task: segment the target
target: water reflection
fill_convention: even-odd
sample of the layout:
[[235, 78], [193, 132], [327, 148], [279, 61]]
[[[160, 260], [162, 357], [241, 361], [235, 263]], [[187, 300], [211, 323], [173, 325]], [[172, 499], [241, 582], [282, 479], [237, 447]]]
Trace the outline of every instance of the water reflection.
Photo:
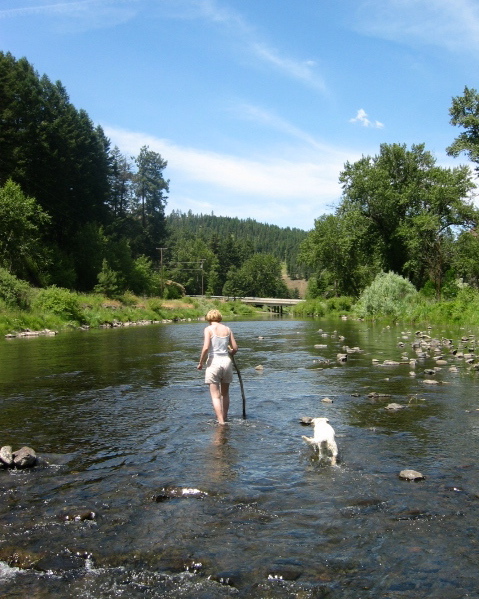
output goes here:
[[205, 449], [204, 470], [205, 470], [204, 477], [215, 488], [226, 482], [231, 481], [236, 477], [235, 468], [238, 456], [236, 451], [229, 441], [232, 434], [232, 425], [229, 424], [222, 426], [216, 424], [212, 426], [211, 439], [211, 444]]

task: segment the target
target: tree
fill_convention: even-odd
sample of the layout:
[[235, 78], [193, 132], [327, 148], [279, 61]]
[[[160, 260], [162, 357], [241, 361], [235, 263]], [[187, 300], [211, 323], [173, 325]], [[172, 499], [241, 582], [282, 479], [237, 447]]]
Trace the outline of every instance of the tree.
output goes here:
[[364, 287], [371, 282], [374, 277], [382, 268], [378, 246], [379, 242], [368, 237], [369, 225], [367, 218], [354, 209], [334, 215], [325, 215], [315, 220], [315, 227], [302, 244], [299, 259], [315, 273], [308, 285], [308, 295], [314, 295], [314, 291], [326, 297], [346, 295], [357, 296]]
[[177, 244], [174, 250], [174, 255], [167, 273], [170, 279], [181, 284], [189, 295], [199, 295], [211, 290], [211, 286], [208, 277], [211, 273], [215, 276], [215, 271], [216, 263], [214, 254], [205, 242], [199, 238], [183, 238], [183, 242]]
[[23, 193], [19, 185], [9, 179], [4, 186], [0, 188], [0, 265], [19, 278], [28, 279], [38, 283], [41, 278], [41, 271], [45, 270], [48, 260], [44, 247], [41, 243], [43, 229], [50, 223], [50, 217], [40, 207], [34, 198], [28, 197]]
[[[17, 60], [10, 54], [0, 53], [0, 186], [10, 179], [17, 183], [28, 197], [33, 197], [44, 212], [51, 216], [51, 225], [46, 232], [49, 249], [55, 256], [55, 263], [51, 263], [52, 272], [61, 270], [65, 273], [74, 264], [72, 243], [77, 229], [88, 223], [106, 224], [109, 216], [107, 204], [109, 189], [109, 143], [100, 127], [95, 127], [84, 110], [77, 110], [70, 102], [67, 92], [60, 82], [52, 83], [46, 75], [39, 76], [25, 58]], [[74, 284], [76, 277], [74, 272], [67, 278]], [[57, 269], [59, 263], [65, 264], [65, 268]]]
[[465, 86], [463, 95], [453, 98], [452, 105], [449, 111], [451, 118], [450, 123], [455, 126], [463, 127], [465, 131], [461, 132], [451, 145], [446, 149], [449, 155], [457, 157], [461, 152], [465, 152], [471, 161], [477, 164], [476, 170], [479, 170], [479, 94], [475, 89]]
[[353, 164], [347, 163], [339, 178], [343, 185], [343, 198], [337, 214], [346, 214], [352, 210], [366, 219], [368, 244], [374, 243], [379, 252], [383, 270], [410, 276], [417, 287], [422, 286], [430, 276], [434, 277], [436, 285], [440, 287], [442, 274], [449, 266], [444, 250], [447, 239], [457, 231], [475, 226], [479, 214], [467, 197], [474, 186], [469, 169], [463, 166], [451, 169], [438, 167], [433, 156], [426, 151], [423, 144], [413, 145], [409, 151], [404, 144], [381, 144], [379, 156], [365, 157]]
[[133, 189], [133, 172], [132, 165], [127, 156], [123, 155], [116, 145], [110, 153], [110, 161], [111, 167], [109, 181], [110, 194], [108, 203], [113, 213], [116, 218], [124, 218], [131, 208]]
[[164, 193], [169, 191], [169, 182], [163, 178], [163, 172], [167, 165], [166, 161], [156, 152], [149, 150], [148, 146], [143, 146], [138, 156], [134, 159], [138, 170], [134, 176], [134, 186], [137, 205], [137, 215], [141, 223], [143, 234], [141, 240], [137, 240], [137, 252], [154, 260], [156, 253], [156, 247], [163, 242], [166, 233], [165, 216], [164, 212], [167, 198]]
[[244, 262], [240, 269], [233, 268], [229, 273], [224, 288], [224, 295], [255, 297], [288, 297], [288, 290], [282, 279], [281, 272], [281, 264], [279, 260], [270, 254], [256, 254]]
[[479, 237], [476, 230], [463, 231], [459, 236], [455, 245], [452, 263], [457, 276], [463, 279], [463, 283], [479, 289]]

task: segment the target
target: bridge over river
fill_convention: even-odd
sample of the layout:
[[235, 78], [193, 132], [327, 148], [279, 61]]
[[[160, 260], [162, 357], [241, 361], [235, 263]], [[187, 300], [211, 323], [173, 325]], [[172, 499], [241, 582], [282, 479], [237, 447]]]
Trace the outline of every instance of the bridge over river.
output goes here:
[[[225, 301], [232, 301], [236, 300], [246, 304], [254, 305], [260, 307], [265, 307], [271, 308], [273, 312], [282, 313], [284, 307], [289, 307], [294, 306], [304, 301], [303, 299], [270, 298], [248, 297], [215, 296], [211, 296], [212, 299], [217, 299]], [[203, 296], [194, 296], [197, 297], [205, 297]]]

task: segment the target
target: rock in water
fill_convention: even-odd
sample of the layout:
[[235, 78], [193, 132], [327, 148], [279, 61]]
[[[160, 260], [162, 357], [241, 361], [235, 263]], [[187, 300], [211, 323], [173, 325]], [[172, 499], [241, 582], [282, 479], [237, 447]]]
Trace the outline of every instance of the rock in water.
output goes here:
[[21, 449], [13, 453], [13, 461], [15, 466], [20, 469], [34, 466], [36, 464], [37, 460], [35, 451], [31, 448], [27, 447], [22, 447]]
[[399, 477], [404, 480], [415, 481], [422, 480], [425, 478], [422, 473], [419, 472], [411, 469], [404, 469], [406, 470], [402, 470], [399, 474]]
[[12, 447], [10, 446], [4, 446], [0, 448], [0, 466], [3, 465], [7, 467], [11, 467], [13, 466], [13, 462]]

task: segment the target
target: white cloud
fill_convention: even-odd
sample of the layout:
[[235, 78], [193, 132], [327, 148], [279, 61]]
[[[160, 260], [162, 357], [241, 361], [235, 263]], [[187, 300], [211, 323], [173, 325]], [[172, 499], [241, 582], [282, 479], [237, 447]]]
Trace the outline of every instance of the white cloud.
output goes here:
[[422, 43], [438, 46], [454, 51], [465, 51], [469, 54], [479, 52], [479, 5], [476, 0], [365, 0], [359, 5], [354, 26], [367, 33], [382, 38], [413, 44]]
[[317, 150], [325, 152], [333, 155], [336, 153], [335, 149], [315, 139], [314, 136], [290, 123], [272, 112], [250, 104], [242, 104], [236, 107], [237, 116], [247, 119], [276, 130], [302, 142]]
[[[227, 32], [230, 40], [241, 44], [242, 50], [247, 52], [262, 63], [271, 66], [276, 70], [291, 78], [301, 82], [322, 93], [327, 93], [327, 87], [322, 77], [315, 72], [316, 62], [309, 58], [301, 60], [282, 55], [278, 50], [272, 48], [270, 44], [266, 43], [259, 32], [244, 19], [240, 13], [219, 3], [215, 0], [182, 0], [181, 5], [183, 9], [183, 14], [191, 18], [195, 16], [220, 26]], [[166, 0], [167, 4], [172, 0]]]
[[367, 113], [362, 108], [358, 110], [356, 117], [351, 118], [349, 122], [354, 123], [359, 123], [365, 127], [369, 127], [381, 129], [384, 127], [383, 123], [377, 121], [373, 121], [369, 120]]
[[277, 69], [290, 77], [300, 81], [323, 93], [327, 92], [326, 84], [323, 79], [314, 72], [315, 63], [311, 60], [299, 61], [286, 57], [281, 56], [276, 50], [274, 50], [263, 43], [253, 42], [250, 46], [254, 54], [263, 61], [272, 65]]
[[31, 4], [18, 7], [0, 9], [0, 19], [13, 18], [22, 18], [32, 16], [44, 16], [51, 19], [52, 24], [55, 21], [63, 23], [63, 29], [68, 22], [67, 29], [76, 31], [94, 28], [109, 27], [129, 20], [137, 13], [133, 7], [139, 0], [79, 0], [47, 3], [34, 0], [29, 3]]
[[339, 200], [341, 193], [338, 177], [346, 161], [356, 160], [360, 157], [346, 151], [335, 150], [311, 151], [309, 156], [295, 161], [271, 155], [249, 159], [192, 148], [179, 146], [167, 140], [137, 132], [104, 126], [105, 133], [113, 145], [117, 145], [123, 153], [129, 156], [137, 155], [141, 147], [146, 145], [152, 150], [161, 154], [168, 164], [165, 174], [171, 181], [169, 207], [185, 211], [189, 209], [212, 212], [218, 215], [251, 218], [283, 226], [294, 226], [302, 228], [312, 228], [317, 217], [326, 212], [330, 212], [333, 204]]

